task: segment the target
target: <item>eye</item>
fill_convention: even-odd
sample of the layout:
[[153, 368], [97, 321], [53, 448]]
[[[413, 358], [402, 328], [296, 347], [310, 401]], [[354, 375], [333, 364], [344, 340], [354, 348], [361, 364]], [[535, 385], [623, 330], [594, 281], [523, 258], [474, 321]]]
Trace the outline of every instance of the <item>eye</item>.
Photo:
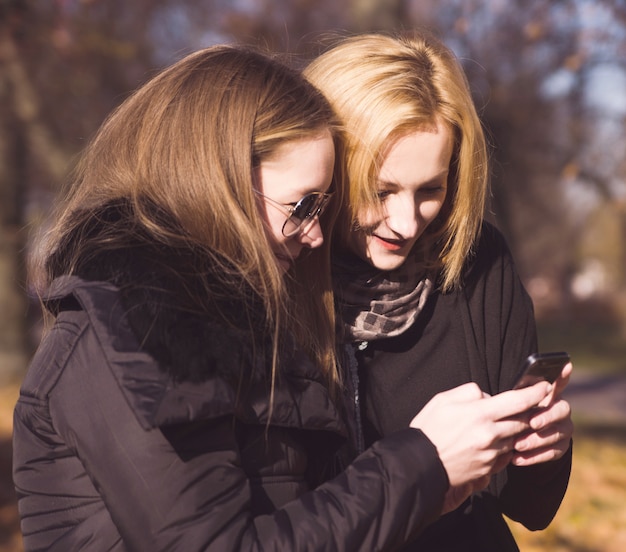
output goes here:
[[438, 195], [446, 191], [446, 187], [441, 185], [433, 185], [435, 186], [430, 186], [424, 187], [420, 189], [420, 192], [426, 195]]
[[386, 199], [390, 194], [391, 196], [391, 191], [389, 190], [378, 190], [377, 193], [377, 198], [382, 201]]

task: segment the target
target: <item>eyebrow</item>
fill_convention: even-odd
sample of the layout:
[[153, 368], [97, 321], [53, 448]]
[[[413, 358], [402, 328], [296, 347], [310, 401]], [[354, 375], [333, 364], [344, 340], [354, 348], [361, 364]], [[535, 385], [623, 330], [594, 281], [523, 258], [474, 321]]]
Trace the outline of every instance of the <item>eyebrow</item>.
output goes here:
[[[449, 169], [445, 169], [430, 179], [424, 182], [420, 183], [420, 186], [425, 186], [431, 184], [439, 183], [440, 179], [445, 179], [446, 181], [450, 171]], [[376, 180], [377, 184], [386, 186], [391, 187], [398, 187], [400, 186], [398, 182], [379, 179]]]

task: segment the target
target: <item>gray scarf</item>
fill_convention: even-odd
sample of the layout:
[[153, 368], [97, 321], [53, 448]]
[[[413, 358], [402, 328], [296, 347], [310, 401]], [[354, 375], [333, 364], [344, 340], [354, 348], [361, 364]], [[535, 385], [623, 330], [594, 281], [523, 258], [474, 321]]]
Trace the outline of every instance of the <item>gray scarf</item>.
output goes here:
[[421, 311], [434, 286], [432, 276], [428, 274], [416, 251], [411, 253], [401, 267], [392, 271], [380, 271], [354, 255], [345, 251], [333, 254], [333, 281], [335, 297], [343, 324], [343, 340], [348, 341], [370, 341], [400, 335], [412, 325]]

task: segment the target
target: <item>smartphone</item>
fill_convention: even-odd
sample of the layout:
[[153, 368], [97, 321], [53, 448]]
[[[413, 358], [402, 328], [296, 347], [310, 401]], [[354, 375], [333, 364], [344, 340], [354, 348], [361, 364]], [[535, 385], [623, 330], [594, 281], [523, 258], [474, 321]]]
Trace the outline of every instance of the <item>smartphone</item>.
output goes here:
[[570, 361], [570, 357], [568, 353], [564, 352], [551, 352], [549, 353], [539, 353], [531, 354], [526, 360], [524, 367], [520, 373], [513, 388], [517, 389], [529, 386], [543, 380], [553, 383], [558, 377], [563, 369]]

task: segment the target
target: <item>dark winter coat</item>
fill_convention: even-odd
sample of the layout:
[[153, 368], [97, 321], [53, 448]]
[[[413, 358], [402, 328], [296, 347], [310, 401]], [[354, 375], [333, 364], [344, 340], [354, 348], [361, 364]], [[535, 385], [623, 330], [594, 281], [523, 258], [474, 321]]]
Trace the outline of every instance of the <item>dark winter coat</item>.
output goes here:
[[[528, 354], [537, 352], [537, 337], [532, 303], [518, 276], [508, 248], [501, 234], [491, 225], [485, 224], [478, 244], [465, 269], [462, 288], [447, 294], [435, 293], [431, 295], [414, 325], [401, 336], [353, 345], [360, 376], [360, 395], [366, 446], [406, 426], [419, 410], [437, 393], [471, 381], [477, 382], [486, 393], [495, 394], [510, 389]], [[415, 551], [484, 552], [507, 552], [519, 550], [502, 516], [504, 514], [534, 530], [546, 528], [557, 511], [567, 488], [571, 466], [571, 446], [569, 452], [557, 461], [526, 467], [510, 466], [493, 479], [488, 490], [474, 496], [454, 512], [443, 517], [427, 529], [407, 550]]]
[[238, 304], [237, 293], [217, 287], [212, 311], [191, 304], [181, 288], [172, 287], [171, 274], [184, 275], [191, 265], [169, 250], [136, 248], [122, 253], [97, 253], [96, 269], [84, 270], [82, 276], [61, 277], [53, 283], [46, 305], [56, 316], [55, 324], [42, 341], [24, 381], [14, 415], [14, 473], [25, 550], [139, 550], [143, 551], [254, 550], [392, 550], [439, 515], [448, 481], [433, 445], [417, 430], [405, 429], [379, 442], [356, 459], [348, 470], [330, 480], [336, 450], [346, 437], [345, 425], [314, 364], [285, 341], [281, 354], [281, 369], [270, 418], [267, 342], [262, 338], [262, 314], [246, 311], [250, 303]]

